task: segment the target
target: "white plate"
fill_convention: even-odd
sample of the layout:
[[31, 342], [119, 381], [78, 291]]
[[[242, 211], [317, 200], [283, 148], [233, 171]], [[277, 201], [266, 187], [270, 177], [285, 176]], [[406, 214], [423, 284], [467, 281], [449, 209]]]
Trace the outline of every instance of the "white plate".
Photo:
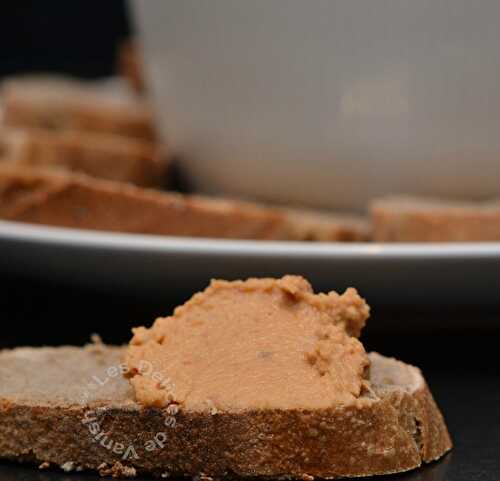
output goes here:
[[438, 244], [378, 244], [374, 243], [328, 244], [290, 242], [244, 241], [164, 237], [145, 235], [120, 234], [49, 227], [0, 221], [0, 269], [4, 272], [12, 272], [65, 283], [109, 288], [115, 292], [132, 293], [160, 296], [169, 290], [185, 291], [187, 295], [205, 286], [211, 278], [245, 278], [251, 276], [279, 276], [287, 273], [300, 274], [308, 278], [317, 290], [340, 290], [354, 285], [371, 303], [395, 305], [410, 303], [416, 305], [445, 304], [451, 305], [493, 304], [499, 301], [498, 280], [500, 276], [500, 243]]

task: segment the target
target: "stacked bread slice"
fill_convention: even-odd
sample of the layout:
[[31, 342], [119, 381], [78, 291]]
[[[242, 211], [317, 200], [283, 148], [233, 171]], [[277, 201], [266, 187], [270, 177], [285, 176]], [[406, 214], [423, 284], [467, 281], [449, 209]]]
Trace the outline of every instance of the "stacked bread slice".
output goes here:
[[0, 129], [0, 163], [11, 163], [17, 165], [84, 173], [94, 177], [147, 186], [161, 186], [167, 173], [168, 159], [166, 152], [155, 139], [153, 119], [148, 105], [132, 93], [119, 80], [104, 82], [88, 82], [53, 76], [32, 76], [6, 80], [2, 87], [3, 125]]
[[365, 241], [369, 235], [369, 226], [363, 218], [323, 212], [281, 208], [262, 204], [133, 188], [130, 184], [142, 187], [161, 187], [164, 183], [169, 164], [165, 150], [156, 139], [153, 118], [145, 101], [117, 83], [95, 85], [65, 78], [37, 76], [6, 81], [3, 87], [4, 126], [0, 131], [0, 215], [2, 219], [79, 228], [135, 233], [222, 238], [329, 241]]

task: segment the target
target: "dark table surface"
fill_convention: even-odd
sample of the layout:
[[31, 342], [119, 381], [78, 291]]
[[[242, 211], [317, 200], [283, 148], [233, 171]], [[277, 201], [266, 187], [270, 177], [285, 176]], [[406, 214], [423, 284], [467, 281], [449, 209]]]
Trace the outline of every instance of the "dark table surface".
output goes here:
[[[454, 443], [454, 449], [444, 459], [411, 473], [375, 478], [379, 480], [459, 481], [500, 481], [500, 377], [499, 373], [500, 305], [498, 310], [485, 311], [477, 307], [458, 311], [430, 312], [414, 307], [394, 310], [381, 306], [374, 306], [372, 318], [362, 338], [367, 350], [375, 350], [421, 367], [434, 395], [446, 418]], [[186, 300], [186, 293], [177, 293], [174, 288], [166, 287], [164, 299], [141, 299], [111, 291], [103, 292], [60, 285], [52, 285], [4, 274], [2, 278], [3, 286], [0, 292], [1, 347], [13, 347], [19, 345], [67, 344], [82, 344], [88, 340], [91, 333], [99, 332], [107, 343], [122, 343], [128, 341], [131, 326], [151, 323], [156, 316], [169, 314], [174, 306]], [[33, 467], [0, 461], [0, 481], [37, 480], [76, 481], [97, 479], [95, 475], [88, 473], [65, 473], [54, 471], [40, 471]]]

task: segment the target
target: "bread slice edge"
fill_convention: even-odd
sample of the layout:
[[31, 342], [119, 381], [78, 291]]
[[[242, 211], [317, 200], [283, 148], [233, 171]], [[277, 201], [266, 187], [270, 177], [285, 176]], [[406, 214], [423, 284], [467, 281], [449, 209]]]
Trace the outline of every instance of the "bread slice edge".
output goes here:
[[[115, 403], [97, 399], [91, 404], [32, 403], [16, 400], [3, 390], [0, 394], [0, 457], [14, 460], [34, 462], [78, 470], [88, 469], [118, 476], [129, 476], [145, 472], [157, 475], [204, 475], [216, 478], [261, 476], [272, 478], [288, 477], [306, 479], [313, 477], [330, 478], [396, 473], [409, 470], [439, 458], [451, 448], [452, 444], [443, 418], [420, 371], [416, 368], [371, 352], [373, 393], [351, 406], [343, 406], [321, 411], [295, 410], [251, 410], [237, 413], [168, 411], [141, 407], [126, 393]], [[82, 349], [60, 348], [45, 348], [45, 353], [52, 354], [74, 352], [80, 364], [82, 355], [97, 366], [104, 367], [120, 360], [120, 350], [102, 346]], [[3, 361], [17, 354], [14, 350], [0, 352]], [[36, 357], [39, 351], [24, 349], [24, 363], [31, 353]], [[69, 369], [72, 361], [67, 359], [60, 369]], [[75, 366], [75, 376], [81, 375]]]

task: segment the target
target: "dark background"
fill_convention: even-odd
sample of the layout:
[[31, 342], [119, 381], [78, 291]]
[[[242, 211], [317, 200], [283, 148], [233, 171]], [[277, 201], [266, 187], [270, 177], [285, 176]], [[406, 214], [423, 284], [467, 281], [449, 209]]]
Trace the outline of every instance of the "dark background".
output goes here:
[[117, 46], [121, 40], [129, 35], [130, 27], [125, 2], [120, 0], [2, 0], [0, 4], [0, 76], [37, 70], [43, 71], [64, 72], [77, 76], [93, 78], [112, 74], [115, 68], [115, 55]]
[[[433, 392], [447, 419], [455, 444], [454, 450], [444, 461], [418, 473], [390, 479], [449, 481], [498, 481], [500, 477], [500, 294], [488, 309], [477, 306], [428, 310], [420, 306], [408, 306], [396, 309], [385, 306], [372, 306], [372, 318], [362, 338], [368, 350], [376, 350], [422, 367]], [[129, 340], [131, 326], [151, 324], [155, 317], [169, 314], [175, 305], [183, 302], [190, 295], [176, 290], [176, 286], [166, 285], [163, 296], [149, 299], [122, 292], [112, 285], [105, 291], [37, 280], [29, 277], [0, 271], [0, 348], [27, 345], [84, 344], [92, 333], [99, 333], [107, 343], [124, 343]], [[15, 1], [2, 1], [0, 8], [0, 76], [36, 71], [63, 72], [91, 79], [115, 73], [117, 46], [130, 35], [131, 29], [124, 2], [117, 0]], [[68, 476], [63, 474], [43, 473], [0, 462], [0, 479], [12, 480], [33, 479], [88, 479], [86, 475]]]

